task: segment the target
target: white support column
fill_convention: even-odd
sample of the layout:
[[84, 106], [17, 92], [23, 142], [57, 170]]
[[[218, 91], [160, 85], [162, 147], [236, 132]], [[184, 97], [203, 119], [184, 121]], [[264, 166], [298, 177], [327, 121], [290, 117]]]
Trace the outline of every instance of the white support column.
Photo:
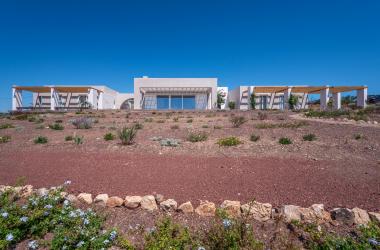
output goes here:
[[90, 108], [96, 108], [95, 105], [94, 101], [95, 95], [95, 91], [94, 89], [90, 89], [88, 92], [87, 100], [90, 105]]
[[51, 89], [50, 104], [50, 109], [54, 111], [58, 105], [57, 94], [54, 88], [52, 86], [51, 88], [50, 91]]
[[363, 88], [365, 89], [357, 90], [357, 106], [363, 108], [365, 108], [367, 104], [367, 94], [368, 88]]
[[334, 110], [338, 110], [341, 109], [341, 93], [339, 92], [337, 93], [333, 93], [332, 98], [333, 96], [333, 106]]
[[103, 108], [103, 102], [104, 94], [103, 92], [99, 92], [98, 99], [98, 109], [102, 110]]
[[17, 111], [18, 108], [22, 107], [23, 103], [22, 105], [22, 91], [20, 90], [15, 89], [17, 88], [12, 88], [12, 111]]
[[328, 99], [329, 93], [329, 88], [327, 88], [320, 91], [320, 106], [321, 110], [326, 110], [328, 108], [328, 104], [329, 98]]
[[301, 109], [305, 109], [307, 102], [308, 97], [308, 93], [304, 93], [303, 97], [302, 98]]
[[270, 100], [269, 109], [273, 109], [273, 105], [276, 93], [271, 93]]
[[291, 93], [291, 88], [288, 88], [284, 93], [284, 109], [289, 109], [289, 100]]

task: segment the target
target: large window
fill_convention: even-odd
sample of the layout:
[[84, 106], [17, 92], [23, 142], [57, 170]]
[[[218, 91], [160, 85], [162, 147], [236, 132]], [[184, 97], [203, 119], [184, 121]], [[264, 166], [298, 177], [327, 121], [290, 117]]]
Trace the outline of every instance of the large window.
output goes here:
[[157, 109], [162, 110], [169, 109], [169, 96], [157, 96]]
[[196, 103], [195, 96], [191, 96], [173, 95], [172, 96], [166, 95], [158, 95], [157, 98], [157, 109], [162, 110], [171, 109], [175, 110], [190, 109], [196, 109]]
[[170, 108], [176, 110], [178, 110], [182, 109], [182, 96], [171, 96], [171, 104]]
[[183, 109], [194, 109], [196, 108], [195, 101], [195, 96], [183, 96]]

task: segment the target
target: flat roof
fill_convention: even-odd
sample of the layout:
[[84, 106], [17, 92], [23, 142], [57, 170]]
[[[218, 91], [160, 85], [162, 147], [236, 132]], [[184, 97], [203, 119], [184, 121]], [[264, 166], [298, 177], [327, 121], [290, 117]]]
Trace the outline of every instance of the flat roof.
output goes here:
[[91, 89], [93, 89], [99, 92], [104, 92], [100, 90], [91, 86], [13, 86], [16, 90], [31, 91], [29, 92], [40, 93], [50, 93], [52, 87], [56, 90], [61, 93], [83, 93], [87, 92]]

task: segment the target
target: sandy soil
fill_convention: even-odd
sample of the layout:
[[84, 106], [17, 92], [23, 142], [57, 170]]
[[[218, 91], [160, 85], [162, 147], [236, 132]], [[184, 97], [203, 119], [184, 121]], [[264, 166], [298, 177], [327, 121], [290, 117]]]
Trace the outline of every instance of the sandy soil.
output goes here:
[[[275, 205], [290, 204], [308, 206], [314, 203], [323, 203], [330, 208], [338, 206], [352, 207], [357, 206], [371, 210], [378, 210], [380, 206], [380, 126], [364, 126], [360, 124], [313, 120], [297, 128], [275, 128], [257, 129], [258, 124], [292, 124], [299, 121], [295, 115], [282, 112], [267, 112], [268, 118], [264, 120], [258, 120], [258, 112], [160, 112], [133, 112], [128, 115], [123, 112], [90, 112], [85, 115], [95, 117], [98, 121], [91, 130], [76, 130], [69, 121], [84, 114], [43, 114], [45, 127], [57, 120], [63, 120], [64, 130], [36, 129], [39, 125], [32, 122], [1, 119], [0, 124], [12, 123], [16, 128], [0, 130], [0, 135], [11, 135], [11, 142], [0, 144], [0, 184], [14, 184], [19, 177], [26, 176], [26, 182], [38, 187], [61, 184], [65, 179], [73, 180], [72, 191], [77, 193], [83, 191], [97, 193], [107, 192], [111, 195], [149, 194], [156, 192], [181, 201], [191, 200], [196, 204], [201, 198], [217, 202], [227, 199], [236, 199], [245, 201], [255, 198], [261, 202], [269, 202]], [[139, 130], [135, 144], [131, 146], [122, 146], [117, 139], [113, 141], [103, 141], [103, 135], [108, 132], [117, 133], [117, 129], [123, 126], [131, 126], [135, 121], [144, 125], [143, 129]], [[178, 148], [160, 147], [159, 142], [150, 140], [153, 136], [158, 136], [181, 139], [182, 143]], [[236, 136], [243, 140], [243, 144], [233, 147], [219, 147], [216, 143], [218, 139], [227, 136]], [[194, 143], [185, 141], [188, 133], [194, 130], [206, 131], [209, 136], [207, 141]], [[239, 128], [233, 128], [229, 120], [231, 115], [244, 115], [248, 121]], [[64, 137], [75, 133], [84, 136], [84, 144], [76, 145], [72, 142], [65, 142]], [[39, 135], [45, 135], [50, 141], [44, 145], [35, 145], [32, 140]], [[294, 144], [284, 146], [278, 143], [278, 139], [284, 136], [291, 138]], [[302, 136], [309, 133], [314, 133], [318, 139], [312, 142], [303, 141]], [[259, 142], [252, 142], [248, 139], [252, 133], [260, 136]], [[360, 133], [364, 139], [357, 140], [353, 137]], [[172, 125], [178, 125], [179, 129], [172, 129]], [[173, 117], [179, 117], [178, 123], [174, 121]], [[220, 130], [213, 127], [220, 126]]]

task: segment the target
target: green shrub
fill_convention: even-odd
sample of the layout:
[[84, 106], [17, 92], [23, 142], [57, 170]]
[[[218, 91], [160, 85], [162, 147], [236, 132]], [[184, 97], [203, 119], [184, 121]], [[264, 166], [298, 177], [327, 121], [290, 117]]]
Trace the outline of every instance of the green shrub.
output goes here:
[[48, 142], [48, 141], [47, 137], [42, 136], [38, 136], [38, 137], [34, 139], [34, 143], [37, 144], [44, 144]]
[[346, 110], [325, 111], [312, 110], [310, 110], [304, 114], [306, 115], [304, 116], [308, 117], [312, 117], [327, 118], [333, 118], [341, 116], [346, 116], [350, 115], [350, 112]]
[[201, 128], [208, 128], [210, 127], [206, 124], [201, 126], [203, 127]]
[[174, 122], [178, 122], [179, 121], [179, 117], [174, 117], [173, 120]]
[[153, 122], [153, 118], [149, 117], [151, 118], [145, 118], [145, 120], [143, 121], [148, 122]]
[[165, 139], [159, 138], [160, 144], [162, 146], [172, 147], [176, 147], [180, 145], [180, 143], [181, 143], [179, 139], [171, 138], [163, 138]]
[[84, 138], [84, 136], [81, 136], [75, 135], [73, 138], [74, 143], [77, 145], [83, 144]]
[[246, 118], [243, 116], [234, 116], [230, 118], [230, 122], [231, 122], [233, 127], [236, 128], [240, 127], [240, 126], [246, 122], [247, 122]]
[[194, 131], [196, 132], [190, 132], [188, 135], [187, 140], [191, 142], [195, 142], [206, 141], [208, 137], [207, 133], [203, 132], [198, 132]]
[[250, 139], [251, 141], [255, 142], [259, 140], [260, 138], [260, 136], [253, 134], [251, 134]]
[[281, 137], [279, 140], [279, 142], [280, 144], [285, 145], [292, 144], [292, 142], [289, 138], [285, 137]]
[[218, 140], [217, 144], [220, 146], [235, 146], [241, 144], [242, 144], [242, 142], [239, 138], [235, 137], [225, 137], [227, 138], [222, 138]]
[[59, 120], [61, 119], [57, 120], [56, 119], [55, 123], [63, 123], [63, 120]]
[[7, 135], [3, 135], [5, 136], [0, 136], [0, 145], [2, 143], [6, 143], [11, 141], [11, 136]]
[[106, 133], [104, 136], [104, 140], [107, 141], [114, 140], [115, 139], [115, 135], [111, 133]]
[[80, 117], [71, 121], [72, 124], [78, 129], [88, 129], [92, 128], [93, 120], [92, 118], [86, 117]]
[[303, 140], [306, 141], [313, 141], [317, 139], [316, 135], [314, 134], [307, 134], [303, 136]]
[[49, 127], [50, 129], [57, 130], [63, 130], [64, 128], [61, 124], [57, 123], [53, 124], [50, 124]]
[[222, 129], [222, 126], [218, 125], [214, 125], [214, 129]]
[[65, 137], [65, 141], [72, 141], [73, 140], [73, 136], [69, 135]]
[[143, 125], [142, 124], [137, 122], [137, 123], [134, 124], [135, 129], [140, 130], [138, 129], [143, 129]]
[[365, 136], [362, 134], [354, 134], [354, 139], [356, 140], [365, 139]]
[[174, 249], [182, 250], [189, 249], [195, 249], [195, 244], [192, 239], [188, 229], [178, 224], [173, 223], [169, 217], [167, 217], [157, 223], [156, 224], [155, 229], [148, 233], [145, 238], [145, 244], [144, 249], [149, 250]]
[[26, 114], [18, 114], [20, 115], [15, 115], [11, 117], [11, 119], [18, 120], [27, 120], [28, 119], [28, 115]]
[[193, 121], [193, 119], [189, 119], [188, 118], [187, 123], [192, 123]]
[[14, 128], [14, 126], [12, 124], [8, 123], [4, 124], [2, 124], [0, 125], [0, 129], [3, 129]]
[[174, 130], [175, 129], [179, 129], [179, 126], [177, 125], [172, 125], [170, 128]]
[[119, 137], [123, 145], [128, 145], [133, 144], [135, 138], [137, 134], [137, 131], [135, 127], [133, 126], [131, 127], [123, 127], [119, 132]]
[[35, 122], [37, 120], [35, 116], [29, 116], [28, 119], [29, 122]]
[[277, 123], [261, 123], [256, 125], [255, 127], [258, 129], [265, 129], [282, 128], [288, 128], [295, 129], [301, 127], [310, 125], [305, 121], [299, 121], [297, 122], [281, 123], [275, 124]]
[[231, 101], [229, 103], [228, 101], [228, 106], [231, 110], [235, 109], [235, 102]]

